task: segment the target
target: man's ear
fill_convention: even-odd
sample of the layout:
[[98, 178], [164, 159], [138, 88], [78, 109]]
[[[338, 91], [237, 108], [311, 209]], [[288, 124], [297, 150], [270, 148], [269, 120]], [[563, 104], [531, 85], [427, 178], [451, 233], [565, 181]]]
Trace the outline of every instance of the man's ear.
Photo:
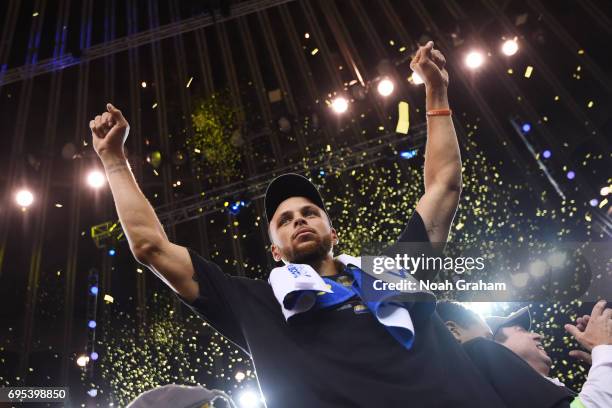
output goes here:
[[455, 322], [451, 321], [446, 321], [445, 324], [449, 330], [453, 335], [457, 341], [461, 343], [461, 332], [459, 327]]
[[334, 245], [338, 245], [339, 241], [338, 234], [337, 236], [337, 231], [332, 226], [331, 230], [332, 242]]
[[279, 249], [276, 245], [277, 244], [271, 244], [271, 251], [273, 258], [276, 262], [280, 262], [282, 257], [281, 253]]

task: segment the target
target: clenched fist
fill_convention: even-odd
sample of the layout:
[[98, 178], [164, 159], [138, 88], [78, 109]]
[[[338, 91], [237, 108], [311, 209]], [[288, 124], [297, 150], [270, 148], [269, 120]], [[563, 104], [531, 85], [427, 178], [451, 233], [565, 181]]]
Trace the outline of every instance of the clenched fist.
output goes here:
[[447, 71], [445, 68], [446, 60], [442, 53], [438, 50], [433, 48], [434, 45], [433, 41], [429, 41], [426, 45], [419, 47], [410, 64], [411, 69], [420, 76], [428, 88], [445, 89], [448, 87], [449, 81], [449, 76]]
[[124, 153], [123, 147], [129, 132], [129, 124], [120, 111], [111, 104], [107, 103], [107, 112], [96, 116], [95, 119], [90, 121], [89, 125], [92, 132], [93, 144], [94, 149], [100, 158], [111, 155], [118, 157], [122, 157]]

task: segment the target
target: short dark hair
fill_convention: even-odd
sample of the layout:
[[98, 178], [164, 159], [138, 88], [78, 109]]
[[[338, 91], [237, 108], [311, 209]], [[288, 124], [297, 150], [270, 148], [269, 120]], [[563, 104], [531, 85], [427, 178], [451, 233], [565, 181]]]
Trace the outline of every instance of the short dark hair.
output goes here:
[[508, 340], [508, 336], [503, 332], [503, 329], [507, 327], [512, 327], [512, 325], [508, 325], [510, 326], [502, 326], [498, 328], [494, 334], [494, 340], [499, 343], [504, 343]]
[[444, 300], [437, 302], [436, 309], [439, 315], [444, 322], [452, 321], [461, 327], [465, 329], [474, 324], [478, 323], [478, 316], [475, 312], [460, 304], [457, 302]]

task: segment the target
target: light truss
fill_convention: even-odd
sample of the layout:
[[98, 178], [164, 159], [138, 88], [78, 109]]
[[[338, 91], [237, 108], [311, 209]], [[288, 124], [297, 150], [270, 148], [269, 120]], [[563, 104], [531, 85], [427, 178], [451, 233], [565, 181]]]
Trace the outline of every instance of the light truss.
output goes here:
[[[422, 125], [413, 130], [408, 138], [404, 134], [389, 133], [375, 140], [370, 140], [359, 143], [351, 147], [343, 147], [334, 152], [325, 152], [318, 156], [301, 162], [292, 164], [211, 190], [205, 193], [197, 194], [175, 202], [158, 206], [155, 210], [160, 221], [166, 228], [171, 226], [190, 221], [209, 214], [225, 210], [223, 203], [239, 197], [252, 201], [263, 197], [267, 185], [275, 176], [290, 172], [301, 174], [305, 174], [314, 169], [320, 169], [329, 172], [341, 172], [370, 164], [380, 160], [399, 157], [395, 148], [399, 143], [406, 143], [409, 149], [417, 148], [423, 145], [426, 139], [426, 127]], [[108, 221], [91, 227], [91, 236], [97, 247], [102, 248], [114, 244], [126, 238], [119, 221]]]
[[209, 14], [193, 17], [127, 36], [93, 46], [83, 50], [81, 56], [77, 57], [70, 53], [58, 57], [46, 59], [34, 64], [30, 64], [4, 71], [0, 70], [0, 87], [9, 84], [79, 64], [93, 61], [93, 60], [172, 37], [236, 18], [288, 3], [294, 0], [250, 0], [233, 5], [229, 17], [217, 13], [214, 17]]

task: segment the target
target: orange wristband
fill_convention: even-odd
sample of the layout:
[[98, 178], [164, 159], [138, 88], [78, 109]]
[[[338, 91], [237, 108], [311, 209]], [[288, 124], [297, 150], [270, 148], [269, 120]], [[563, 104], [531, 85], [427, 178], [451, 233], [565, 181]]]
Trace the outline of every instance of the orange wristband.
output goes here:
[[448, 109], [434, 109], [426, 112], [426, 115], [429, 116], [451, 116], [452, 114], [452, 110]]

